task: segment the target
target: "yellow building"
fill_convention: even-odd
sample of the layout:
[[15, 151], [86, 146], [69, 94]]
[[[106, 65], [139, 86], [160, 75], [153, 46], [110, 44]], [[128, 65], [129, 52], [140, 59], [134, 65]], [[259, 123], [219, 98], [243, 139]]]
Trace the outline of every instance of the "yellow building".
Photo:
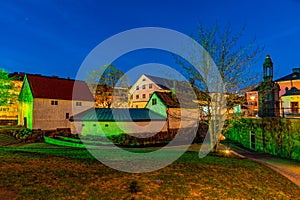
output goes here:
[[[298, 95], [298, 89], [300, 89], [300, 68], [293, 68], [293, 72], [274, 81], [274, 82], [279, 85], [280, 89], [279, 91], [280, 105], [280, 117], [296, 116], [296, 109], [298, 113], [299, 112], [298, 107], [300, 103], [298, 103], [298, 98], [300, 98], [300, 92]], [[250, 91], [246, 92], [246, 98], [248, 106], [248, 116], [254, 116], [258, 113], [259, 107], [258, 103], [259, 97], [258, 93], [259, 87], [256, 87], [256, 88]], [[284, 113], [288, 115], [285, 116]]]
[[299, 108], [300, 102], [300, 90], [295, 87], [290, 88], [292, 89], [287, 89], [285, 90], [285, 94], [281, 96], [281, 103], [282, 107], [281, 111], [283, 116], [286, 117], [300, 117], [300, 112]]
[[14, 93], [14, 97], [9, 103], [8, 101], [8, 105], [4, 106], [0, 106], [0, 125], [17, 125], [18, 119], [18, 96], [20, 92], [22, 86], [24, 74], [23, 73], [17, 74], [19, 73], [12, 73], [14, 74], [10, 74], [9, 77], [12, 77], [13, 80], [11, 80], [12, 88], [13, 89], [9, 90], [9, 93], [13, 95]]

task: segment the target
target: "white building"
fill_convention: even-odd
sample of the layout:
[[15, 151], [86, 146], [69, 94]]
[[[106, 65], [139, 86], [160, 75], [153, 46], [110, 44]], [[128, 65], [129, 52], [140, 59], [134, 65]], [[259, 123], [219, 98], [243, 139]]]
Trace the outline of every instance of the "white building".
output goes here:
[[94, 99], [85, 82], [55, 77], [50, 77], [38, 75], [32, 75], [29, 74], [25, 75], [21, 91], [19, 96], [18, 119], [18, 124], [30, 129], [34, 129], [51, 130], [59, 128], [70, 128], [69, 118], [73, 115], [88, 109], [94, 107]]

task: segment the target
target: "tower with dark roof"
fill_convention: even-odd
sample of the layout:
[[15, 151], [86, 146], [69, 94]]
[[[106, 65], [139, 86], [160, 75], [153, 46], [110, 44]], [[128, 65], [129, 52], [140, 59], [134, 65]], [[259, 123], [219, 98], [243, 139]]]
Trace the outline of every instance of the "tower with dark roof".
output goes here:
[[273, 77], [273, 63], [270, 57], [270, 55], [267, 55], [263, 65], [263, 77], [265, 82], [268, 81], [272, 81]]
[[279, 117], [280, 115], [279, 108], [279, 92], [280, 88], [278, 84], [273, 81], [273, 63], [269, 55], [267, 55], [263, 65], [263, 75], [264, 81], [260, 84], [258, 93], [259, 99], [259, 113], [258, 113], [260, 117]]

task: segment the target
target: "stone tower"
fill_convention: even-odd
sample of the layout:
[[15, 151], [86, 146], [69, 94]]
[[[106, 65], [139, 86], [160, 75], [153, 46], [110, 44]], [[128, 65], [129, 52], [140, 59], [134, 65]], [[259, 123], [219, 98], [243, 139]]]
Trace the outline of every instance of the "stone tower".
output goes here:
[[279, 92], [280, 88], [278, 84], [274, 82], [273, 81], [273, 63], [269, 55], [267, 55], [263, 65], [263, 82], [260, 84], [258, 93], [259, 99], [259, 117], [278, 117], [280, 116], [279, 107]]
[[270, 57], [270, 55], [267, 55], [263, 65], [263, 74], [264, 82], [271, 81], [272, 81], [273, 77], [273, 63]]

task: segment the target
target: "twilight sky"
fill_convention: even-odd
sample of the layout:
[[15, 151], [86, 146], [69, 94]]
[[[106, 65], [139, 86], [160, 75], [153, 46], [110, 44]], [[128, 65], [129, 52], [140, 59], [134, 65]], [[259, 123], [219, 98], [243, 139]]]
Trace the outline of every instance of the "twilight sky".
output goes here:
[[[117, 33], [134, 28], [151, 26], [169, 28], [189, 35], [197, 33], [197, 25], [200, 21], [204, 26], [213, 26], [217, 20], [221, 27], [230, 22], [234, 31], [239, 31], [245, 24], [246, 30], [241, 40], [241, 44], [250, 42], [255, 36], [259, 45], [265, 46], [265, 50], [258, 63], [253, 66], [254, 70], [261, 72], [265, 54], [270, 54], [274, 64], [275, 79], [290, 73], [293, 67], [300, 67], [300, 0], [255, 0], [251, 1], [229, 0], [187, 0], [183, 1], [169, 0], [123, 0], [97, 1], [87, 0], [83, 1], [75, 0], [66, 1], [62, 0], [16, 0], [12, 1], [0, 0], [0, 67], [14, 73], [14, 71], [75, 78], [78, 69], [89, 52], [101, 42]], [[165, 61], [164, 54], [152, 53], [137, 53], [119, 61], [117, 67], [125, 71], [136, 65], [152, 62], [156, 62], [171, 65], [175, 63]]]

